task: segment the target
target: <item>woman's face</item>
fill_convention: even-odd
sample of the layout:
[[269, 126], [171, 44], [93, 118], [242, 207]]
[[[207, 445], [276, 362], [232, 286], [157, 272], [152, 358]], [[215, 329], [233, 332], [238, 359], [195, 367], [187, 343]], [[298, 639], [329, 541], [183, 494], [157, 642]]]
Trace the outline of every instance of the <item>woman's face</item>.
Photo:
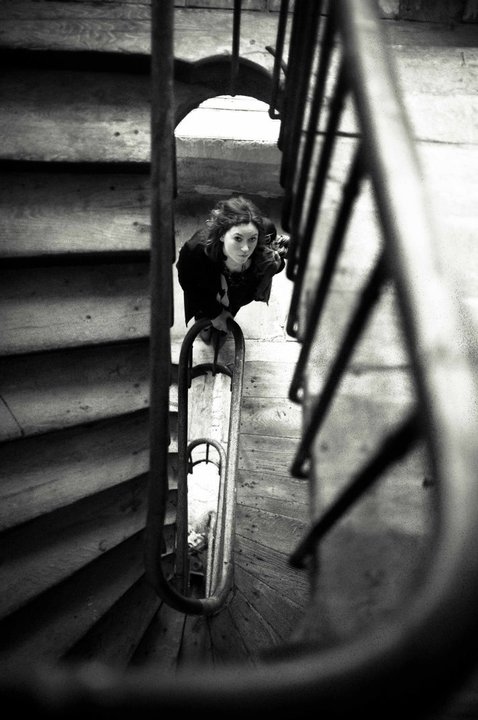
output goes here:
[[252, 222], [233, 226], [223, 235], [221, 239], [223, 243], [224, 254], [234, 262], [242, 265], [252, 254], [257, 245], [259, 234], [256, 226]]

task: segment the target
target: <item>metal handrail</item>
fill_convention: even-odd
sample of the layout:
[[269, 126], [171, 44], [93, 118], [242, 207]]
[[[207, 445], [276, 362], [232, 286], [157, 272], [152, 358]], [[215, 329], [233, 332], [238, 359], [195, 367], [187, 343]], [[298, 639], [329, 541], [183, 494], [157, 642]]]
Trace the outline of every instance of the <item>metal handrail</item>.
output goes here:
[[[235, 524], [236, 485], [241, 401], [242, 397], [245, 345], [241, 328], [233, 319], [228, 319], [228, 328], [232, 334], [235, 346], [233, 369], [216, 361], [217, 345], [213, 362], [192, 366], [192, 348], [195, 339], [204, 328], [210, 326], [210, 319], [200, 319], [188, 330], [182, 342], [178, 371], [178, 477], [176, 566], [173, 578], [168, 581], [163, 572], [158, 544], [154, 566], [149, 568], [151, 581], [161, 598], [174, 609], [191, 614], [209, 615], [220, 611], [227, 602], [233, 584], [233, 543]], [[201, 598], [188, 596], [189, 571], [187, 534], [188, 528], [187, 481], [190, 451], [196, 444], [205, 442], [216, 447], [219, 454], [221, 475], [217, 511], [215, 541], [211, 567], [207, 570], [211, 592], [207, 597]], [[196, 438], [188, 443], [188, 391], [192, 377], [210, 372], [221, 372], [231, 377], [231, 392], [227, 452], [215, 440], [207, 438]], [[162, 536], [164, 522], [156, 528], [158, 535]], [[168, 479], [166, 475], [165, 482], [168, 488]], [[164, 494], [167, 498], [167, 489]]]
[[208, 443], [214, 445], [219, 453], [221, 475], [216, 524], [215, 549], [210, 570], [212, 591], [210, 597], [201, 600], [201, 613], [206, 614], [215, 612], [224, 605], [232, 585], [233, 560], [232, 562], [235, 509], [236, 481], [238, 454], [238, 442], [243, 381], [244, 347], [244, 340], [241, 327], [230, 318], [227, 326], [232, 333], [235, 345], [234, 363], [232, 372], [229, 366], [217, 362], [217, 344], [213, 363], [203, 363], [194, 367], [192, 361], [192, 350], [194, 341], [201, 331], [210, 325], [209, 319], [200, 319], [188, 330], [182, 343], [179, 361], [178, 376], [178, 540], [176, 579], [184, 594], [187, 590], [188, 566], [187, 557], [188, 552], [187, 541], [188, 519], [187, 486], [188, 465], [190, 451], [199, 442], [205, 442], [202, 438], [188, 442], [188, 391], [193, 377], [203, 374], [220, 372], [232, 377], [230, 407], [229, 427], [226, 453], [220, 444], [211, 439], [207, 439]]

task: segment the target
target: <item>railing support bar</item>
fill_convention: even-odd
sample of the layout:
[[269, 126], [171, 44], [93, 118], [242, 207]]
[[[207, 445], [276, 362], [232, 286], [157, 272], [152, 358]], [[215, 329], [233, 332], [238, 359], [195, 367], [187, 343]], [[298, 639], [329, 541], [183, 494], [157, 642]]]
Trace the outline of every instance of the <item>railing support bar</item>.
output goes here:
[[[320, 116], [325, 94], [326, 80], [328, 75], [332, 54], [334, 39], [336, 31], [335, 17], [332, 12], [325, 20], [324, 34], [318, 60], [317, 77], [309, 112], [308, 125], [301, 160], [300, 174], [292, 202], [290, 227], [297, 229], [300, 225], [300, 217], [303, 211], [303, 205], [305, 197], [306, 187], [309, 177], [310, 169], [320, 125]], [[292, 257], [295, 250], [290, 253]]]
[[302, 387], [303, 375], [310, 352], [312, 343], [318, 329], [322, 312], [335, 268], [346, 236], [346, 231], [352, 208], [358, 193], [361, 180], [364, 172], [362, 147], [359, 146], [352, 164], [351, 171], [343, 192], [343, 198], [341, 206], [329, 245], [320, 280], [315, 293], [309, 312], [300, 354], [296, 364], [289, 392], [290, 399], [295, 402], [300, 401], [299, 394]]
[[418, 413], [414, 412], [391, 434], [385, 438], [377, 452], [356, 476], [341, 494], [312, 526], [304, 538], [290, 557], [289, 562], [294, 567], [303, 569], [306, 565], [306, 559], [315, 553], [317, 545], [327, 533], [345, 514], [353, 505], [380, 477], [383, 472], [394, 463], [401, 459], [411, 448], [418, 438], [419, 432]]
[[173, 48], [174, 4], [172, 0], [164, 2], [152, 0], [152, 51], [151, 72], [152, 94], [151, 137], [151, 246], [150, 269], [151, 307], [150, 338], [150, 459], [145, 557], [146, 571], [151, 582], [158, 592], [168, 594], [168, 585], [161, 571], [161, 555], [162, 535], [168, 495], [169, 415], [169, 390], [171, 375], [170, 323], [172, 318], [172, 244], [174, 239], [173, 224], [173, 146], [174, 126], [173, 103]]
[[304, 230], [297, 228], [297, 249], [293, 246], [292, 253], [299, 252], [297, 263], [294, 265], [294, 253], [292, 257], [292, 263], [287, 265], [287, 276], [295, 281], [293, 289], [288, 318], [287, 331], [293, 338], [297, 333], [297, 321], [298, 307], [302, 289], [305, 270], [309, 255], [314, 230], [321, 206], [329, 166], [336, 140], [336, 133], [342, 112], [346, 91], [345, 69], [342, 65], [333, 100], [331, 105], [327, 128], [321, 153], [318, 170], [314, 183], [311, 200], [308, 206]]
[[230, 89], [230, 96], [236, 96], [237, 83], [239, 68], [240, 35], [241, 19], [241, 12], [242, 0], [234, 0], [232, 46], [231, 68]]
[[282, 225], [286, 231], [290, 231], [289, 219], [293, 188], [295, 182], [305, 114], [308, 103], [307, 95], [313, 73], [314, 59], [316, 55], [316, 50], [318, 34], [318, 29], [322, 0], [307, 4], [302, 21], [302, 27], [300, 36], [301, 48], [301, 55], [299, 63], [293, 68], [296, 78], [294, 85], [294, 103], [290, 110], [292, 118], [288, 145], [284, 149], [280, 183], [284, 188], [284, 192], [282, 216]]
[[276, 112], [278, 102], [278, 98], [280, 83], [280, 79], [281, 69], [284, 69], [283, 64], [283, 59], [285, 36], [289, 6], [289, 0], [281, 0], [281, 2], [275, 49], [269, 46], [265, 48], [274, 54], [274, 62], [272, 78], [272, 86], [269, 107], [269, 117], [272, 119], [280, 119], [280, 113]]
[[364, 328], [371, 311], [378, 299], [380, 291], [386, 277], [384, 253], [382, 253], [362, 293], [354, 315], [346, 332], [321, 394], [311, 413], [311, 418], [306, 427], [290, 471], [294, 477], [304, 478], [308, 475], [302, 467], [309, 458], [311, 446], [325, 417], [337, 387], [352, 354], [355, 346]]

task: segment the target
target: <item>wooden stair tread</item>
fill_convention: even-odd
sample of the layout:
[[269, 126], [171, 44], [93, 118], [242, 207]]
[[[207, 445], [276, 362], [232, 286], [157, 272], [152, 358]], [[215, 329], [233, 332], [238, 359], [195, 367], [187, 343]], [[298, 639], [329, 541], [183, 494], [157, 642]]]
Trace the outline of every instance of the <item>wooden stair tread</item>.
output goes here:
[[[149, 55], [151, 48], [150, 7], [120, 2], [99, 6], [95, 3], [50, 3], [27, 2], [7, 3], [0, 10], [1, 27], [0, 36], [0, 47], [13, 49], [58, 50], [72, 52], [100, 52]], [[174, 51], [176, 59], [192, 63], [205, 57], [230, 55], [232, 50], [232, 12], [227, 10], [177, 7], [175, 11]], [[273, 57], [264, 49], [268, 45], [274, 45], [277, 31], [278, 13], [258, 12], [243, 10], [241, 17], [241, 55], [270, 71], [273, 65]]]
[[[0, 394], [14, 421], [14, 430], [9, 432], [10, 422], [4, 426], [0, 420], [0, 436], [3, 440], [33, 435], [142, 410], [149, 406], [149, 344], [147, 340], [128, 344], [92, 347], [22, 356], [0, 358]], [[171, 385], [171, 410], [177, 410], [177, 385]]]
[[147, 478], [143, 476], [86, 499], [81, 503], [14, 529], [2, 538], [3, 561], [0, 572], [3, 591], [0, 606], [0, 616], [3, 617], [22, 606], [49, 588], [64, 580], [102, 555], [144, 529], [146, 510]]
[[3, 496], [1, 518], [1, 528], [5, 529], [94, 495], [118, 484], [147, 473], [149, 465], [148, 411], [141, 411], [131, 415], [101, 422], [86, 427], [76, 427], [44, 435], [4, 443], [0, 446]]
[[37, 663], [55, 663], [113, 606], [144, 573], [144, 539], [142, 533], [137, 533], [128, 540], [116, 546], [111, 552], [99, 554], [97, 558], [60, 584], [54, 586], [31, 603], [6, 619], [2, 624], [2, 646], [0, 650], [0, 667], [5, 671], [17, 667], [22, 668]]

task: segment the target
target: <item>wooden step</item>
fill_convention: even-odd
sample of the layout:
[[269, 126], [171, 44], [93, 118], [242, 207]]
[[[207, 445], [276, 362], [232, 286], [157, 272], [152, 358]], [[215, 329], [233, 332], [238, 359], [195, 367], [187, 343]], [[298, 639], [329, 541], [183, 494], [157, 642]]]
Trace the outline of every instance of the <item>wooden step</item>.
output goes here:
[[[151, 47], [150, 9], [149, 4], [122, 2], [110, 2], [105, 6], [99, 6], [93, 2], [68, 2], [40, 3], [29, 0], [10, 2], [6, 1], [0, 10], [2, 25], [0, 41], [2, 47], [12, 49], [58, 50], [72, 52], [110, 52], [128, 54], [149, 54]], [[183, 62], [192, 63], [205, 57], [220, 55], [230, 55], [232, 51], [232, 14], [230, 10], [218, 8], [186, 8], [179, 6], [175, 8], [174, 57]], [[265, 50], [266, 46], [275, 44], [278, 16], [278, 12], [257, 12], [245, 8], [241, 15], [241, 56], [269, 70], [273, 67], [273, 57]], [[256, 8], [263, 11], [263, 3], [257, 2]]]
[[2, 566], [0, 572], [3, 591], [0, 608], [0, 614], [2, 618], [21, 607], [46, 590], [64, 580], [125, 540], [144, 529], [146, 509], [147, 477], [143, 476], [114, 487], [60, 511], [43, 516], [25, 526], [20, 526], [2, 536]]
[[[95, 624], [144, 574], [144, 535], [140, 532], [118, 545], [110, 552], [96, 554], [97, 559], [49, 590], [2, 622], [2, 645], [0, 649], [0, 666], [4, 672], [18, 668], [22, 671], [28, 666], [44, 663], [55, 663], [92, 628]], [[48, 584], [47, 579], [42, 586]]]
[[177, 666], [186, 616], [162, 603], [143, 636], [131, 660], [131, 667], [142, 667], [153, 668], [162, 674], [168, 674], [175, 675], [177, 671]]
[[118, 670], [125, 670], [134, 654], [140, 638], [142, 638], [159, 607], [161, 602], [151, 585], [143, 575], [88, 632], [65, 654], [61, 661], [69, 663], [94, 661]]
[[0, 253], [3, 258], [45, 258], [45, 262], [59, 256], [65, 260], [69, 255], [74, 262], [78, 255], [114, 253], [119, 256], [128, 253], [146, 253], [150, 246], [150, 183], [149, 170], [146, 166], [141, 172], [115, 172], [97, 164], [82, 167], [42, 165], [37, 166], [26, 163], [19, 169], [4, 170], [0, 175]]
[[124, 340], [146, 338], [149, 334], [149, 262], [131, 264], [52, 267], [14, 269], [4, 269], [1, 274], [0, 287], [1, 300], [0, 321], [3, 327], [0, 355], [39, 351]]
[[[0, 438], [4, 440], [44, 433], [141, 410], [149, 406], [149, 344], [147, 340], [124, 344], [117, 344], [20, 356], [0, 358], [0, 393], [8, 413], [0, 419]], [[171, 385], [171, 411], [177, 410], [177, 385]]]
[[[2, 482], [1, 530], [5, 530], [21, 523], [62, 508], [145, 474], [149, 468], [149, 435], [148, 410], [143, 410], [133, 414], [43, 435], [2, 443], [0, 447]], [[171, 425], [172, 442], [169, 449], [174, 455], [176, 427]], [[171, 474], [174, 478], [176, 462], [174, 456], [171, 461]]]

